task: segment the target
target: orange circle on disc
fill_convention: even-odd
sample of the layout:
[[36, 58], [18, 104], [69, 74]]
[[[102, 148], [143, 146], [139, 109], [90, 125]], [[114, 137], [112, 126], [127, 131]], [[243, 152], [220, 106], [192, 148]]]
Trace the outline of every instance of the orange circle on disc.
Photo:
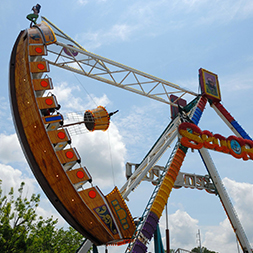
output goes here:
[[37, 65], [38, 69], [43, 70], [45, 69], [45, 66], [42, 64], [40, 63]]
[[42, 53], [42, 49], [40, 47], [36, 47], [35, 50], [37, 53]]
[[65, 134], [64, 132], [60, 132], [57, 134], [58, 138], [63, 139], [64, 139], [66, 135]]
[[45, 100], [45, 103], [48, 105], [52, 105], [53, 103], [52, 99], [48, 98]]
[[83, 171], [78, 171], [76, 174], [79, 179], [81, 179], [85, 176], [84, 175]]
[[93, 190], [91, 190], [91, 192], [90, 190], [88, 194], [90, 198], [95, 198], [96, 196], [96, 192]]
[[44, 80], [43, 79], [40, 83], [42, 87], [47, 87], [48, 86], [48, 82]]
[[73, 152], [69, 151], [66, 152], [66, 157], [70, 159], [74, 157], [74, 156]]

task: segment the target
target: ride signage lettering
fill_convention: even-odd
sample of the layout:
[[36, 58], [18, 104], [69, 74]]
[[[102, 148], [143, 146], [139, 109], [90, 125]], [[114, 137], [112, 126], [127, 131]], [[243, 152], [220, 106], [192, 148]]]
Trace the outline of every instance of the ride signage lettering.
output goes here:
[[227, 138], [219, 134], [213, 134], [207, 130], [202, 131], [199, 127], [192, 123], [186, 122], [180, 124], [178, 129], [181, 136], [181, 143], [183, 146], [195, 149], [201, 149], [202, 147], [210, 149], [229, 154], [233, 156], [238, 159], [242, 158], [244, 160], [253, 159], [253, 141], [239, 137], [234, 136], [230, 136]]

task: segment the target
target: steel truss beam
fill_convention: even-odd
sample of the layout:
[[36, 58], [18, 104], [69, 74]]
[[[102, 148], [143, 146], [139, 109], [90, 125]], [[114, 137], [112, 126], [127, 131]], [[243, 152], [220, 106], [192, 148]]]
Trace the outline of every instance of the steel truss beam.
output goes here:
[[[107, 83], [121, 88], [153, 99], [168, 104], [176, 105], [177, 101], [170, 101], [170, 95], [175, 94], [180, 98], [189, 95], [197, 96], [198, 94], [189, 90], [172, 83], [135, 69], [95, 54], [87, 51], [44, 17], [41, 19], [48, 24], [53, 30], [57, 38], [57, 42], [47, 47], [49, 55], [48, 62], [52, 65]], [[154, 146], [125, 184], [121, 189], [122, 197], [126, 199], [128, 195], [145, 177], [172, 142], [178, 135], [177, 129], [179, 117], [170, 124]], [[202, 148], [199, 152], [217, 190], [221, 201], [230, 220], [235, 232], [244, 252], [251, 252], [251, 248], [243, 229], [234, 209], [232, 204], [219, 176], [218, 172], [214, 165], [210, 155], [206, 149]], [[236, 133], [233, 128], [229, 127]], [[228, 124], [227, 122], [223, 119]]]
[[154, 145], [138, 167], [123, 186], [120, 190], [121, 194], [125, 200], [132, 190], [133, 191], [146, 176], [148, 172], [152, 169], [155, 164], [170, 145], [175, 139], [178, 135], [178, 133], [177, 128], [180, 121], [179, 117], [177, 117], [167, 128], [159, 138], [155, 145]]
[[[172, 120], [153, 146], [138, 167], [137, 166], [134, 172], [130, 174], [132, 164], [128, 163], [126, 168], [129, 170], [126, 174], [129, 174], [129, 178], [120, 190], [123, 198], [126, 199], [129, 194], [139, 185], [141, 181], [148, 177], [147, 175], [155, 165], [156, 163], [175, 139], [178, 137], [178, 129], [177, 131], [178, 125], [182, 122], [179, 115], [173, 120]], [[191, 118], [196, 109], [196, 104], [189, 112], [187, 116]]]
[[87, 51], [48, 20], [42, 16], [42, 20], [50, 25], [54, 32], [57, 39], [56, 43], [48, 46], [48, 51], [50, 59], [48, 62], [52, 65], [92, 78], [127, 90], [159, 101], [168, 104], [176, 105], [177, 100], [172, 103], [170, 99], [170, 94], [175, 94], [180, 98], [186, 95], [190, 95], [197, 96], [197, 93], [194, 92], [170, 82], [143, 72], [106, 58]]

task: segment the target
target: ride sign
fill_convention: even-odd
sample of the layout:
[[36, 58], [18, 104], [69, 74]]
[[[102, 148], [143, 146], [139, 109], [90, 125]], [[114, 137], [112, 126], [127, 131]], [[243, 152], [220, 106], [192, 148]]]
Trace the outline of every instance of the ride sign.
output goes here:
[[206, 130], [202, 131], [199, 127], [192, 123], [184, 122], [179, 125], [178, 130], [181, 137], [181, 143], [183, 146], [195, 149], [200, 149], [203, 147], [221, 152], [230, 154], [238, 159], [242, 158], [244, 160], [253, 159], [253, 140], [244, 139], [240, 137], [234, 136], [230, 136], [227, 138], [219, 134], [215, 134], [213, 135], [210, 131]]

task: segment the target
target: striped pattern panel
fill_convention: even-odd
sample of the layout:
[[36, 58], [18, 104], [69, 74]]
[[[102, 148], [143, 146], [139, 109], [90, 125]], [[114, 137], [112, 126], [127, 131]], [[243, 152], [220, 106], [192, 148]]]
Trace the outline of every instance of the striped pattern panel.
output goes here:
[[221, 103], [214, 103], [214, 105], [224, 117], [232, 126], [238, 133], [242, 138], [252, 140], [251, 138], [245, 131], [241, 126], [232, 116], [224, 107]]

